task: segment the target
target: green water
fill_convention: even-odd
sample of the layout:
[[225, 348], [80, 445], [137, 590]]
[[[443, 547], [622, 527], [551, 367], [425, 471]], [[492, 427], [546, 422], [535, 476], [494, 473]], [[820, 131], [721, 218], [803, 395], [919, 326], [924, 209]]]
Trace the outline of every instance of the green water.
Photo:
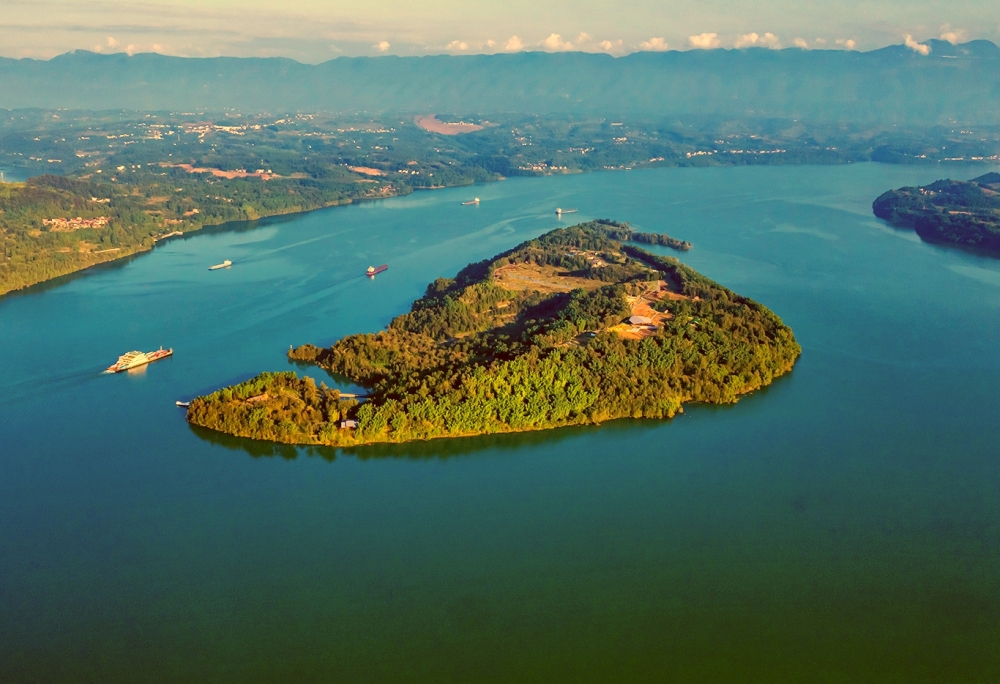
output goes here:
[[[1000, 680], [1000, 401], [1000, 261], [928, 245], [871, 217], [870, 201], [887, 188], [935, 180], [942, 170], [857, 164], [853, 166], [679, 169], [509, 181], [324, 211], [169, 241], [150, 254], [0, 300], [0, 681], [5, 682], [513, 682], [990, 682]], [[267, 370], [285, 369], [288, 344], [321, 343], [385, 325], [433, 280], [557, 226], [555, 206], [581, 208], [561, 223], [608, 216], [694, 242], [684, 260], [714, 279], [771, 307], [793, 327], [805, 352], [792, 374], [732, 407], [693, 407], [672, 422], [622, 421], [595, 428], [332, 452], [260, 445], [190, 429], [172, 403]], [[132, 375], [100, 376], [119, 353], [172, 345], [176, 355]], [[372, 282], [358, 274], [380, 262], [391, 268]], [[982, 168], [951, 168], [952, 178], [978, 176]], [[233, 268], [209, 273], [207, 266], [229, 258]], [[479, 207], [459, 206], [474, 193], [483, 200]]]

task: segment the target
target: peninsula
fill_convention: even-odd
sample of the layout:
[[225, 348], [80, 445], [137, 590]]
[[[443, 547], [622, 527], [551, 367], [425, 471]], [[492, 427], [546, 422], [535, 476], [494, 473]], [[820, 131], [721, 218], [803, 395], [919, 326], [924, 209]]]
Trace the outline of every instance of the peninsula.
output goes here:
[[953, 245], [976, 249], [1000, 256], [1000, 173], [992, 172], [968, 181], [939, 180], [927, 186], [902, 188], [889, 191], [877, 198], [873, 204], [873, 214], [895, 226], [914, 229], [921, 238], [928, 242]]
[[731, 403], [791, 370], [801, 350], [790, 329], [766, 307], [724, 288], [677, 261], [627, 244], [628, 224], [602, 220], [550, 232], [488, 260], [466, 266], [454, 277], [435, 280], [408, 313], [395, 318], [384, 332], [348, 336], [326, 349], [307, 344], [289, 352], [291, 359], [321, 366], [369, 389], [363, 403], [292, 372], [267, 373], [192, 401], [187, 415], [190, 423], [239, 436], [285, 443], [342, 446], [534, 430], [594, 423], [620, 418], [670, 418], [688, 402]]

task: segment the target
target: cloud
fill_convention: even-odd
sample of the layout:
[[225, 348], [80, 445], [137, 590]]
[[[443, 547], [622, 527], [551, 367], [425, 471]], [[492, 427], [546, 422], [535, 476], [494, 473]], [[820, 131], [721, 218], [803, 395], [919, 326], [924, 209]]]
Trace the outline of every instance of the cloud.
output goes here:
[[926, 56], [930, 53], [931, 49], [929, 45], [919, 43], [910, 35], [906, 35], [904, 45], [908, 48], [919, 54]]
[[735, 48], [757, 47], [765, 47], [773, 49], [780, 48], [780, 43], [778, 37], [772, 33], [768, 32], [761, 36], [754, 32], [740, 36], [736, 41], [734, 45]]
[[644, 51], [667, 51], [669, 48], [668, 44], [663, 37], [653, 37], [640, 43], [640, 49]]
[[573, 48], [573, 44], [562, 39], [560, 34], [553, 33], [539, 44], [550, 51], [561, 51], [570, 50]]
[[112, 49], [116, 48], [119, 44], [117, 40], [112, 37], [108, 36], [106, 42], [107, 42], [107, 46]]
[[689, 36], [688, 40], [691, 47], [702, 49], [711, 49], [719, 46], [720, 42], [717, 33], [710, 33], [706, 32], [698, 35]]
[[578, 36], [576, 40], [577, 44], [587, 43], [593, 40], [592, 36], [585, 32], [581, 32]]
[[452, 40], [446, 47], [447, 50], [452, 51], [466, 51], [469, 49], [469, 45], [466, 42], [458, 40]]
[[823, 38], [816, 38], [814, 42], [820, 45], [825, 45], [827, 42], [827, 40]]
[[603, 40], [598, 43], [598, 47], [602, 50], [606, 52], [611, 52], [617, 50], [621, 50], [623, 43], [620, 39], [616, 41]]
[[486, 46], [489, 48], [493, 48], [497, 45], [496, 41], [490, 39], [486, 41]]
[[963, 40], [966, 35], [966, 31], [963, 29], [951, 29], [949, 25], [947, 24], [941, 26], [942, 33], [940, 39], [950, 43], [955, 44]]
[[388, 41], [382, 40], [371, 46], [379, 52], [384, 52], [388, 51], [391, 45]]
[[808, 42], [801, 38], [796, 37], [793, 41], [794, 46], [803, 49], [808, 48]]
[[505, 43], [504, 49], [508, 51], [519, 51], [524, 48], [524, 44], [518, 36], [514, 35]]
[[849, 50], [853, 50], [856, 46], [856, 41], [853, 39], [836, 39], [835, 44], [841, 45], [845, 47]]

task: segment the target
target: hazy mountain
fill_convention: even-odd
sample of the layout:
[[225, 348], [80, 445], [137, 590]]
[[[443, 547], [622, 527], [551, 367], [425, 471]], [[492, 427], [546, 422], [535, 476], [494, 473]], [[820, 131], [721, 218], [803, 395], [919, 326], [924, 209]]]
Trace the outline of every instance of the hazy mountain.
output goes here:
[[930, 40], [931, 53], [925, 56], [899, 45], [869, 52], [786, 49], [721, 50], [630, 54], [621, 58], [576, 52], [458, 56], [339, 58], [314, 66], [280, 58], [178, 58], [152, 54], [108, 56], [79, 50], [46, 61], [0, 59], [0, 108], [24, 107], [196, 111], [236, 108], [247, 111], [355, 111], [522, 112], [529, 113], [572, 112], [617, 115], [661, 115], [766, 116], [881, 123], [1000, 123], [1000, 48], [986, 40], [958, 45]]

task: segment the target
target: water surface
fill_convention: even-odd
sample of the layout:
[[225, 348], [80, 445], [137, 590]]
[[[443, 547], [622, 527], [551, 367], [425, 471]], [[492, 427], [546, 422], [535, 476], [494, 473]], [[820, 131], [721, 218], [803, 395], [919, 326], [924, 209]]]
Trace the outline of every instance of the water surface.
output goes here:
[[[985, 682], [1000, 679], [1000, 360], [1000, 261], [928, 245], [871, 217], [870, 201], [887, 188], [933, 181], [940, 169], [868, 165], [679, 169], [518, 180], [315, 212], [170, 240], [149, 254], [0, 299], [0, 682], [369, 681]], [[257, 444], [190, 428], [172, 403], [267, 370], [291, 369], [283, 354], [292, 343], [328, 344], [343, 335], [383, 327], [433, 280], [559, 225], [607, 216], [694, 242], [684, 260], [712, 278], [771, 307], [793, 328], [805, 352], [792, 374], [732, 407], [694, 407], [673, 421], [619, 421], [601, 427], [359, 449], [348, 453]], [[99, 375], [120, 352], [174, 346], [176, 355], [134, 374]], [[368, 264], [390, 264], [374, 281], [361, 276]], [[979, 176], [980, 168], [947, 169], [952, 178]], [[207, 266], [229, 258], [233, 268], [209, 273]], [[559, 222], [555, 206], [581, 208]], [[483, 200], [479, 207], [459, 206], [474, 193]]]

